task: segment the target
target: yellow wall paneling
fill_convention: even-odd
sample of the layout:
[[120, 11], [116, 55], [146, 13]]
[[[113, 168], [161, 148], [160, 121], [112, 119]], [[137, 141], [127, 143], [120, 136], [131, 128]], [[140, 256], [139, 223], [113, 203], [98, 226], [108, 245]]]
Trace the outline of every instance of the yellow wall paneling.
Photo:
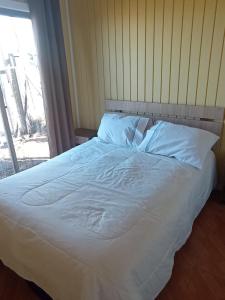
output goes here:
[[[79, 112], [81, 125], [87, 127], [97, 127], [104, 108], [104, 99], [139, 101], [217, 106], [225, 106], [225, 54], [224, 43], [225, 21], [225, 0], [67, 0], [70, 14], [74, 61], [76, 66]], [[67, 1], [61, 0], [62, 3]]]

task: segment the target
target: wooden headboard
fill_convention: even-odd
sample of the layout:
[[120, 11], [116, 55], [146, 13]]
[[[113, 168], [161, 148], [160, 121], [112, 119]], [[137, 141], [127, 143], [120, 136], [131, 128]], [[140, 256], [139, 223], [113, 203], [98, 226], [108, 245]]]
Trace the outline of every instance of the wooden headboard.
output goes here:
[[160, 119], [161, 120], [169, 121], [175, 123], [187, 125], [193, 127], [201, 128], [214, 133], [221, 137], [224, 121], [224, 108], [216, 107], [197, 106], [178, 104], [167, 104], [157, 103], [129, 101], [109, 100], [105, 100], [105, 110], [112, 112], [121, 112], [129, 114], [138, 114], [147, 116], [152, 118], [156, 120]]

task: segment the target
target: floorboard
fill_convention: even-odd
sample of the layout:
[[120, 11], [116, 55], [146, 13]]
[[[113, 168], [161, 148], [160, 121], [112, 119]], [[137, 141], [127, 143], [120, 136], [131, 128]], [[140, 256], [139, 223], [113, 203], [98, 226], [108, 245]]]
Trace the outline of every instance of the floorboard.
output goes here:
[[[171, 279], [156, 300], [218, 300], [225, 300], [225, 204], [223, 203], [220, 195], [214, 194], [207, 203], [200, 215], [194, 223], [193, 231], [189, 239], [183, 248], [175, 255], [175, 263]], [[0, 300], [40, 300], [44, 298], [37, 295], [32, 288], [28, 285], [26, 281], [21, 278], [0, 263]]]
[[186, 244], [184, 246], [175, 256], [175, 263], [171, 279], [166, 286], [157, 299], [158, 300], [203, 300], [225, 300], [225, 197], [223, 200], [221, 196], [222, 195], [214, 194], [208, 202], [197, 219], [194, 224], [192, 233]]

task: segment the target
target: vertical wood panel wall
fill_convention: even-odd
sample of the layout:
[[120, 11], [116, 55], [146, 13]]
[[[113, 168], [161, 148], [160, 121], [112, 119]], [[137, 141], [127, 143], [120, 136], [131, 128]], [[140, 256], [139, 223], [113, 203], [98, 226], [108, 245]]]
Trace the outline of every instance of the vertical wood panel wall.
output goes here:
[[136, 101], [146, 101], [217, 106], [225, 106], [225, 51], [224, 46], [225, 24], [225, 0], [68, 0], [74, 46], [78, 91], [78, 102], [81, 126], [94, 128], [98, 125], [103, 108], [103, 98]]

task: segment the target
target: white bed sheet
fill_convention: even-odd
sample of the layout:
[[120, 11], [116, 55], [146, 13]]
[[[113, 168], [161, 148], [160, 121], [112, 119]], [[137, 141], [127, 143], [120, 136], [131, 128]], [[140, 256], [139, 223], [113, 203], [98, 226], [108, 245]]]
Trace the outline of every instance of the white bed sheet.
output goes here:
[[31, 169], [0, 181], [0, 259], [13, 270], [23, 277], [34, 282], [49, 293], [54, 299], [65, 300], [150, 300], [156, 297], [171, 276], [174, 254], [184, 243], [190, 234], [193, 222], [208, 198], [215, 180], [215, 157], [211, 151], [204, 167], [201, 171], [173, 159], [139, 152], [101, 142], [96, 138], [67, 152], [62, 155]]

